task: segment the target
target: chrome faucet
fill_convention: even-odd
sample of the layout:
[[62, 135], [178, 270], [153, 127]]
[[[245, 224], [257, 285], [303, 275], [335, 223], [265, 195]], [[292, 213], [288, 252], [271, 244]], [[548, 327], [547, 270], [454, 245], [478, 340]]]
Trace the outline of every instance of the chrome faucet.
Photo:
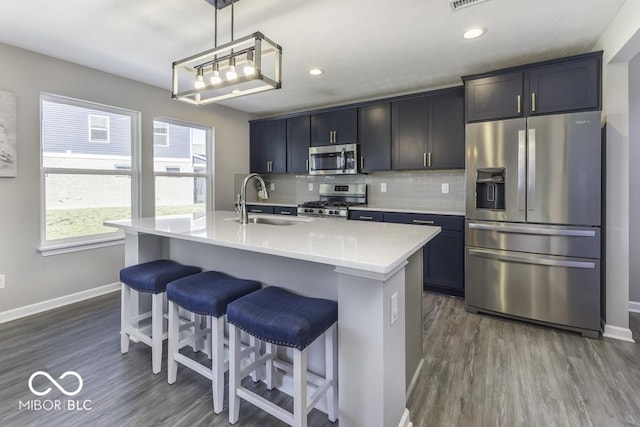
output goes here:
[[248, 224], [248, 214], [246, 204], [246, 189], [247, 185], [251, 178], [255, 178], [259, 181], [262, 186], [263, 191], [264, 199], [268, 199], [268, 194], [266, 186], [264, 181], [261, 176], [256, 173], [252, 173], [247, 175], [242, 183], [240, 197], [238, 202], [239, 206], [240, 222], [242, 224]]

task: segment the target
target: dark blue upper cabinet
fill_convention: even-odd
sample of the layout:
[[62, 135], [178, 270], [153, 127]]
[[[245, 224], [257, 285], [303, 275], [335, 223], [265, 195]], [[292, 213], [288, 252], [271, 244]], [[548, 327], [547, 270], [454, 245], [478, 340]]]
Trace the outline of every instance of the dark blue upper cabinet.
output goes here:
[[358, 113], [357, 108], [352, 108], [340, 109], [314, 114], [311, 115], [311, 146], [318, 146], [336, 144], [354, 143], [358, 141]]
[[474, 79], [466, 82], [466, 101], [467, 121], [480, 121], [491, 120], [501, 118], [513, 118], [523, 116], [524, 109], [523, 98], [524, 74], [521, 72], [514, 72]]
[[308, 173], [308, 160], [310, 141], [310, 116], [306, 115], [287, 119], [287, 173]]
[[596, 52], [508, 69], [479, 75], [462, 77], [465, 83], [466, 111], [467, 122], [481, 121], [577, 111], [601, 110], [601, 84], [602, 52]]
[[375, 104], [364, 106], [359, 108], [359, 140], [360, 150], [359, 169], [363, 172], [382, 171], [391, 169], [391, 104], [387, 102], [385, 103]]
[[529, 71], [529, 101], [527, 105], [527, 112], [531, 115], [580, 110], [600, 109], [600, 72], [601, 68], [599, 58], [591, 58], [580, 60], [546, 66], [537, 67]]
[[268, 120], [270, 121], [250, 122], [250, 171], [263, 174], [270, 173], [286, 173], [286, 120]]
[[397, 100], [392, 103], [392, 167], [396, 170], [442, 169], [463, 169], [465, 164], [464, 92], [462, 87], [444, 90], [413, 98]]

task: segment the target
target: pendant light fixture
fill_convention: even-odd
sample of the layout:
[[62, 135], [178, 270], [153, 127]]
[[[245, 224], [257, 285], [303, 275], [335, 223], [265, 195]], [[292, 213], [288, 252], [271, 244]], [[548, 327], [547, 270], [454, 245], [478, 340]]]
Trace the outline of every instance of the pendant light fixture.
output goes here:
[[[234, 3], [239, 0], [205, 0], [215, 7], [215, 24], [214, 48], [175, 62], [172, 69], [173, 73], [172, 98], [197, 105], [205, 104], [269, 90], [281, 88], [281, 60], [282, 48], [259, 32], [234, 40]], [[218, 24], [217, 19], [218, 10], [231, 5], [231, 41], [221, 46], [217, 45]], [[238, 74], [237, 67], [243, 72]]]

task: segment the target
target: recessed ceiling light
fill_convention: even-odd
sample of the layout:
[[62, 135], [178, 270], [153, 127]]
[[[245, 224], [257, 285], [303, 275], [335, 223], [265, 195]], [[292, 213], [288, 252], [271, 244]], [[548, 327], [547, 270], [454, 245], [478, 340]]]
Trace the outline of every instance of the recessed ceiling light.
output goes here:
[[484, 28], [480, 27], [473, 27], [475, 28], [470, 28], [466, 30], [463, 34], [463, 38], [466, 39], [473, 39], [482, 36], [488, 31]]
[[321, 69], [317, 68], [313, 68], [308, 71], [308, 73], [309, 75], [316, 76], [322, 75], [325, 72]]

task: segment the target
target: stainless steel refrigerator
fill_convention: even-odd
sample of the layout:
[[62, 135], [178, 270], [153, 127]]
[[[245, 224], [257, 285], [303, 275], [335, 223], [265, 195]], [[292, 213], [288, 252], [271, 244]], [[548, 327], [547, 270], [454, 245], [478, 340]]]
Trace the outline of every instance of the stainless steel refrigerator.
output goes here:
[[468, 124], [466, 128], [466, 218], [465, 241], [465, 303], [468, 311], [492, 313], [552, 325], [577, 331], [587, 336], [598, 336], [601, 329], [600, 227], [601, 223], [601, 147], [600, 112], [584, 112]]

